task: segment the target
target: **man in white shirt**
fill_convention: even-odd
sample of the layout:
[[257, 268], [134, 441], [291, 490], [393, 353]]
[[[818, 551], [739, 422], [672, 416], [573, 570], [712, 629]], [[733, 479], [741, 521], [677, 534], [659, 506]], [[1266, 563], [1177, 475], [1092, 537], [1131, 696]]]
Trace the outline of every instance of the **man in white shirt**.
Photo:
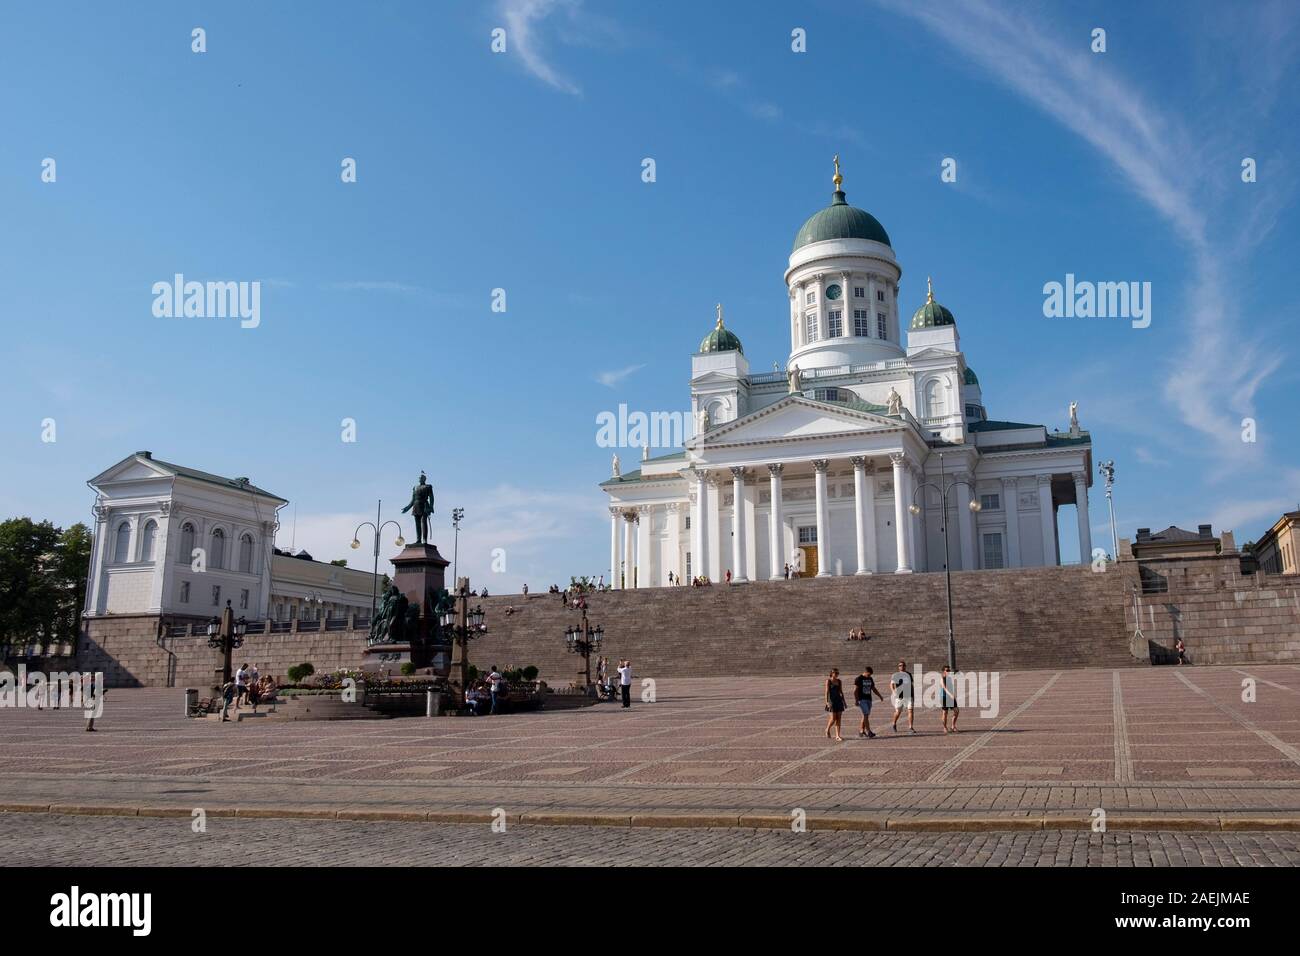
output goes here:
[[504, 679], [494, 665], [488, 677], [491, 700], [490, 714], [495, 716], [498, 712], [498, 698], [503, 688]]
[[234, 679], [236, 694], [235, 702], [237, 710], [240, 707], [247, 693], [249, 681], [248, 667], [247, 662], [239, 667], [235, 674]]
[[622, 706], [625, 708], [630, 708], [630, 690], [632, 682], [632, 668], [629, 660], [623, 660], [618, 668], [622, 699]]

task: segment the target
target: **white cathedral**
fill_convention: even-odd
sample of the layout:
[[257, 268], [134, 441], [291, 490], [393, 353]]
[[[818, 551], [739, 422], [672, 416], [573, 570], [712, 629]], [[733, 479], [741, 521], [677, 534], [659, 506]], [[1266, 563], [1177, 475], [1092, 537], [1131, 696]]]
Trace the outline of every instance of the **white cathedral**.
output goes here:
[[809, 218], [797, 231], [784, 278], [789, 292], [791, 349], [784, 372], [751, 374], [740, 339], [724, 325], [721, 305], [713, 328], [692, 358], [691, 409], [698, 427], [678, 453], [642, 459], [639, 470], [622, 473], [615, 457], [614, 476], [600, 485], [609, 496], [611, 574], [614, 587], [652, 587], [699, 576], [738, 583], [795, 576], [943, 571], [945, 552], [942, 488], [947, 494], [949, 563], [954, 571], [1060, 564], [1057, 511], [1061, 505], [1076, 504], [1080, 555], [1091, 555], [1087, 494], [1092, 468], [1090, 435], [1080, 429], [1072, 403], [1068, 432], [1050, 431], [1042, 425], [988, 419], [977, 376], [966, 363], [953, 314], [935, 300], [932, 287], [903, 334], [898, 306], [899, 265], [884, 227], [866, 211], [847, 205], [837, 158], [832, 203]]

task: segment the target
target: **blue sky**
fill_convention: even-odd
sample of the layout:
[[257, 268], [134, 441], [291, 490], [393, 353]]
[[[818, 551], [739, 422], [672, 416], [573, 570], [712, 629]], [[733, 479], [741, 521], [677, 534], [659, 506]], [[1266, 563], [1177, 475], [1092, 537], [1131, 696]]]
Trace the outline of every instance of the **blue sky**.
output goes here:
[[[423, 467], [439, 495], [435, 539], [450, 553], [450, 507], [466, 507], [460, 570], [499, 591], [606, 571], [609, 527], [598, 482], [608, 476], [609, 452], [594, 441], [599, 411], [686, 409], [689, 360], [721, 300], [757, 372], [789, 352], [783, 271], [795, 229], [830, 198], [830, 155], [840, 153], [848, 198], [884, 223], [902, 265], [903, 312], [922, 304], [927, 273], [956, 320], [991, 417], [1064, 426], [1073, 399], [1099, 459], [1116, 459], [1119, 529], [1210, 523], [1250, 540], [1300, 499], [1294, 275], [1300, 236], [1295, 201], [1300, 10], [1288, 2], [1242, 4], [1225, 20], [1220, 3], [1002, 4], [988, 2], [614, 3], [508, 0], [502, 3], [267, 3], [9, 4], [0, 9], [0, 302], [7, 360], [0, 388], [0, 435], [6, 454], [0, 511], [68, 522], [89, 519], [88, 478], [136, 449], [214, 472], [245, 476], [289, 499], [280, 536], [324, 559], [350, 556], [351, 531], [381, 497], [398, 506]], [[261, 324], [154, 317], [151, 285], [180, 271], [189, 278], [262, 282]], [[1097, 281], [1151, 281], [1154, 320], [1146, 330], [1117, 319], [1045, 319], [1042, 286], [1069, 273]], [[1093, 488], [1094, 541], [1108, 541], [1104, 497]], [[488, 575], [492, 548], [506, 549], [506, 573]], [[342, 158], [356, 158], [358, 182], [340, 182]], [[944, 157], [957, 159], [957, 183], [939, 181]], [[207, 30], [207, 53], [191, 53], [192, 28]], [[1257, 160], [1258, 182], [1241, 182], [1242, 158]], [[1107, 52], [1089, 51], [1093, 28], [1107, 30]], [[356, 419], [358, 442], [340, 441], [342, 419]], [[792, 29], [807, 30], [807, 53], [791, 52]], [[1257, 419], [1257, 442], [1240, 441], [1245, 416]], [[495, 27], [506, 29], [507, 53], [490, 52]], [[57, 160], [57, 182], [40, 181], [44, 158]], [[506, 289], [507, 312], [491, 311], [492, 289]], [[643, 158], [655, 158], [657, 182], [641, 182]], [[56, 420], [57, 442], [41, 442], [45, 418]]]

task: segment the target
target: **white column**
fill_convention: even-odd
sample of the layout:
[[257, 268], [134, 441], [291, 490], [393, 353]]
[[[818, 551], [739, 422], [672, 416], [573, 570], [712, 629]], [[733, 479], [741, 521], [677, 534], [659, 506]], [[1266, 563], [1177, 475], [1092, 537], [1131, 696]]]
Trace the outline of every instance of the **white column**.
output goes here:
[[1037, 478], [1043, 551], [1043, 566], [1050, 566], [1056, 563], [1055, 557], [1056, 549], [1055, 519], [1052, 501], [1051, 482], [1051, 475], [1045, 475], [1039, 474]]
[[828, 530], [829, 526], [827, 476], [829, 461], [825, 459], [812, 461], [815, 472], [815, 502], [818, 556], [818, 568], [817, 577], [831, 576]]
[[[922, 567], [920, 556], [921, 552], [919, 547], [920, 533], [920, 516], [912, 514], [910, 508], [906, 511], [910, 562], [913, 568]], [[908, 482], [906, 492], [906, 501], [910, 506], [916, 499], [915, 491], [919, 486], [920, 469], [909, 465], [907, 472]], [[924, 505], [924, 497], [920, 505]]]
[[723, 581], [730, 557], [724, 545], [722, 514], [724, 499], [722, 488], [722, 481], [719, 475], [711, 474], [708, 481], [710, 500], [709, 520], [710, 558], [709, 570], [706, 572], [713, 582]]
[[161, 610], [165, 591], [165, 583], [170, 565], [167, 559], [167, 549], [172, 521], [169, 503], [163, 502], [165, 510], [156, 518], [158, 528], [154, 551], [154, 570], [150, 587], [149, 610]]
[[670, 503], [667, 507], [668, 541], [665, 547], [665, 553], [661, 562], [664, 572], [663, 583], [667, 584], [667, 573], [672, 572], [675, 581], [682, 575], [681, 544], [682, 519], [680, 503]]
[[1090, 563], [1092, 550], [1088, 508], [1088, 500], [1087, 477], [1084, 472], [1074, 472], [1072, 475], [1075, 487], [1080, 555], [1080, 563], [1086, 565]]
[[784, 578], [784, 567], [788, 560], [785, 555], [784, 540], [782, 488], [782, 479], [783, 463], [768, 464], [771, 502], [771, 509], [769, 519], [769, 552], [771, 576], [772, 580], [780, 580]]
[[868, 563], [867, 540], [867, 525], [870, 503], [867, 499], [866, 486], [866, 458], [862, 456], [855, 456], [850, 459], [854, 472], [856, 552], [857, 564], [856, 574], [860, 575], [872, 573]]
[[974, 498], [973, 482], [975, 478], [971, 472], [957, 474], [962, 483], [957, 486], [959, 490], [956, 518], [960, 531], [961, 570], [978, 570], [978, 551], [976, 539], [977, 532], [975, 515], [971, 508]]
[[651, 570], [651, 541], [654, 524], [654, 509], [649, 506], [638, 507], [637, 534], [637, 564], [636, 587], [641, 588], [647, 588], [652, 586], [653, 578]]
[[624, 537], [623, 587], [629, 589], [636, 586], [633, 579], [635, 567], [635, 528], [634, 521], [636, 516], [633, 510], [623, 511], [624, 527], [623, 533]]
[[709, 572], [708, 558], [709, 544], [708, 529], [709, 525], [708, 512], [708, 488], [705, 471], [694, 471], [696, 486], [696, 512], [693, 518], [693, 536], [695, 540], [692, 571], [696, 577], [707, 576]]
[[610, 553], [610, 586], [615, 589], [620, 588], [619, 575], [619, 563], [618, 532], [619, 514], [616, 508], [610, 508], [611, 528]]
[[1019, 504], [1017, 482], [1017, 478], [1002, 478], [1003, 507], [1006, 515], [1007, 531], [1007, 567], [1015, 568], [1021, 566], [1019, 527]]
[[875, 504], [876, 492], [876, 472], [874, 463], [868, 462], [865, 471], [864, 479], [865, 483], [863, 501], [865, 516], [865, 543], [868, 573], [878, 571], [878, 554]]
[[900, 452], [889, 455], [892, 464], [895, 512], [895, 523], [897, 558], [896, 574], [912, 573], [908, 548], [908, 537], [906, 525], [908, 518], [908, 502], [904, 500], [905, 486], [905, 454]]
[[86, 605], [86, 609], [92, 614], [103, 614], [106, 606], [106, 589], [107, 573], [105, 567], [108, 561], [111, 520], [111, 509], [102, 505], [96, 505], [94, 511], [97, 519], [94, 537], [94, 554], [92, 566], [93, 572], [90, 582]]
[[746, 566], [745, 519], [744, 510], [745, 502], [744, 467], [731, 467], [733, 498], [732, 523], [732, 583], [747, 582]]

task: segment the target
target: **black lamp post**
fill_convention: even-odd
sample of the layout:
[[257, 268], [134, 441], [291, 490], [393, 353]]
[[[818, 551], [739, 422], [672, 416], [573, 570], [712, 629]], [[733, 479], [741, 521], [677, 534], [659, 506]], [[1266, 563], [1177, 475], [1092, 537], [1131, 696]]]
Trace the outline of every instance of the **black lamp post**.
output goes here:
[[458, 540], [460, 527], [460, 523], [463, 519], [464, 515], [464, 509], [460, 507], [453, 508], [452, 515], [452, 522], [454, 531], [453, 572], [453, 580], [458, 580], [457, 576], [458, 572]]
[[245, 618], [241, 616], [238, 620], [234, 619], [229, 599], [220, 618], [213, 617], [207, 626], [208, 646], [214, 650], [219, 649], [223, 651], [223, 686], [231, 680], [232, 668], [232, 651], [242, 646], [247, 627]]
[[953, 620], [950, 559], [949, 554], [948, 511], [949, 492], [954, 491], [958, 485], [965, 485], [970, 489], [972, 496], [969, 506], [971, 511], [977, 513], [983, 508], [975, 497], [975, 487], [961, 478], [945, 484], [943, 465], [943, 452], [938, 453], [940, 465], [939, 484], [924, 482], [913, 491], [913, 502], [909, 507], [909, 512], [914, 515], [921, 515], [922, 509], [916, 502], [917, 495], [926, 487], [934, 488], [940, 495], [943, 518], [942, 526], [944, 541], [944, 547], [948, 633], [948, 666], [953, 673], [957, 670]]
[[459, 579], [453, 605], [439, 615], [439, 623], [445, 635], [450, 638], [453, 645], [453, 655], [449, 673], [449, 681], [463, 693], [468, 680], [468, 663], [467, 645], [470, 640], [486, 632], [485, 615], [480, 605], [469, 608], [469, 579]]
[[401, 532], [401, 528], [398, 522], [391, 520], [381, 523], [381, 517], [382, 499], [377, 502], [377, 513], [375, 522], [366, 521], [359, 524], [354, 532], [354, 538], [351, 544], [351, 549], [359, 549], [360, 543], [358, 535], [362, 527], [370, 526], [374, 532], [372, 587], [372, 601], [370, 619], [373, 622], [376, 611], [377, 597], [378, 565], [380, 546], [380, 535], [384, 527], [388, 524], [393, 524], [398, 530], [398, 535], [393, 544], [400, 549], [406, 544]]
[[603, 639], [603, 626], [597, 625], [593, 627], [588, 621], [585, 601], [580, 605], [581, 615], [581, 625], [572, 626], [565, 631], [565, 641], [568, 652], [580, 654], [584, 657], [584, 667], [585, 687], [591, 689], [590, 657], [592, 653], [599, 653]]

